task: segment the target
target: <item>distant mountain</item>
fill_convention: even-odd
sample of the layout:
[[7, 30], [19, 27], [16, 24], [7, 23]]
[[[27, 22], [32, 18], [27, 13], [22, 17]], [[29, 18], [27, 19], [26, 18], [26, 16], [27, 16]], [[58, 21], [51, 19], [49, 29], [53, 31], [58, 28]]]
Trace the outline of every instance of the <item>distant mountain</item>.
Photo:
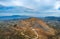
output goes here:
[[42, 18], [47, 21], [60, 21], [60, 17], [50, 16]]
[[3, 20], [1, 21], [6, 20], [19, 20], [27, 18], [29, 18], [29, 16], [24, 16], [14, 15], [12, 16], [0, 16], [0, 21]]
[[35, 11], [32, 9], [21, 6], [6, 6], [0, 5], [0, 13], [24, 13], [29, 12], [30, 13]]
[[49, 16], [44, 18], [47, 18], [45, 19], [54, 20], [58, 18], [53, 16]]
[[[27, 18], [28, 18], [32, 17], [30, 16], [19, 15], [13, 15], [11, 16], [0, 16], [0, 20], [19, 20]], [[47, 17], [36, 17], [34, 18], [39, 18], [45, 21], [60, 21], [60, 17], [49, 16]]]

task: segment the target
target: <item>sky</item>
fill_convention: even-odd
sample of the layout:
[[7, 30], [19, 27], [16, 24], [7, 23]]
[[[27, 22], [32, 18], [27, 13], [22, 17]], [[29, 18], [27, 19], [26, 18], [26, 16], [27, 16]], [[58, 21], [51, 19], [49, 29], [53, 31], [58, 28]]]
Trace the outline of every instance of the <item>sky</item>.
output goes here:
[[[42, 11], [41, 13], [38, 14], [38, 13], [33, 14], [33, 15], [30, 13], [29, 14], [27, 13], [25, 15], [27, 15], [28, 14], [29, 15], [35, 16], [37, 14], [37, 17], [38, 15], [40, 16], [42, 14], [42, 16], [44, 15], [45, 16], [47, 15], [48, 16], [49, 15], [50, 16], [51, 15], [51, 16], [59, 16], [60, 15], [60, 0], [0, 0], [0, 5], [4, 5], [4, 6], [23, 6], [28, 8], [30, 8], [38, 11]], [[55, 12], [55, 13], [48, 13], [48, 12]], [[22, 14], [22, 13], [19, 13]], [[45, 12], [45, 13], [44, 13]], [[11, 14], [11, 13], [10, 14]], [[23, 15], [24, 15], [24, 14]]]

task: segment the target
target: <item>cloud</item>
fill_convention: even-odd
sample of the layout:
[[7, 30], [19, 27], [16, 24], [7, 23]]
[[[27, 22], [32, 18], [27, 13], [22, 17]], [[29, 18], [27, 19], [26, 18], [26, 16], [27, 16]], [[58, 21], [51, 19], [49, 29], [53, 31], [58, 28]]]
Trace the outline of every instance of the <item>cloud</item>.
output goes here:
[[44, 9], [42, 8], [46, 9], [48, 6], [49, 8], [53, 7], [56, 0], [0, 0], [0, 4], [2, 4], [8, 6], [23, 6], [36, 9]]
[[[60, 7], [60, 1], [56, 1], [56, 0], [0, 0], [0, 5], [4, 5], [4, 6], [24, 6], [25, 7], [31, 8], [40, 11], [40, 13], [37, 14], [37, 13], [21, 13], [19, 14], [19, 13], [14, 13], [14, 14], [10, 13], [10, 15], [29, 15], [29, 16], [59, 16], [60, 15], [60, 11], [58, 11], [58, 8]], [[9, 15], [9, 13], [6, 14], [6, 15]], [[2, 14], [3, 15], [3, 14]], [[4, 15], [5, 15], [5, 14]]]
[[3, 1], [4, 0], [0, 1], [0, 5], [1, 4], [5, 6], [22, 6], [23, 4], [21, 1], [17, 0], [9, 0]]
[[57, 9], [59, 9], [60, 7], [60, 1], [57, 1], [54, 8]]
[[23, 6], [23, 2], [18, 0], [14, 0], [16, 1], [11, 1], [12, 5], [17, 6]]
[[37, 17], [41, 17], [50, 16], [54, 16], [59, 17], [60, 16], [60, 12], [39, 12], [41, 13], [36, 14], [38, 13], [0, 13], [0, 16], [7, 16], [18, 15], [26, 16]]

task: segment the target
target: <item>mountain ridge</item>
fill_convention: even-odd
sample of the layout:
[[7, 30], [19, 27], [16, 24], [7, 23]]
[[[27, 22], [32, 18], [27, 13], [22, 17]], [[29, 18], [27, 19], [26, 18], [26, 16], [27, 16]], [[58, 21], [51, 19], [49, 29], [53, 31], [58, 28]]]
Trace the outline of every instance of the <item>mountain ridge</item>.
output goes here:
[[17, 15], [13, 15], [11, 16], [0, 16], [0, 21], [3, 20], [1, 21], [8, 20], [19, 20], [29, 18], [31, 16], [27, 16]]

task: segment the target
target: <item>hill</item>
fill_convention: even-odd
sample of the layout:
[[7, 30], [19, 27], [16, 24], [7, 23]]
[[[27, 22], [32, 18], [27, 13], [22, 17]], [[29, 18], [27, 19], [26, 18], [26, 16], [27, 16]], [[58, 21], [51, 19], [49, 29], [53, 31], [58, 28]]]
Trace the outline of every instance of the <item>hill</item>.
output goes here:
[[11, 16], [0, 16], [0, 21], [4, 21], [13, 20], [20, 20], [25, 19], [31, 17], [29, 16], [25, 16], [17, 15], [13, 15]]
[[[6, 22], [8, 21], [2, 23], [1, 21], [0, 26], [1, 26], [0, 29], [0, 38], [6, 39], [5, 38], [6, 38], [13, 39], [11, 38], [16, 39], [21, 39], [19, 38], [26, 39], [34, 39], [32, 38], [37, 39], [56, 39], [60, 37], [60, 32], [57, 31], [56, 28], [53, 27], [50, 23], [46, 22], [39, 18], [35, 18], [32, 17], [24, 19], [20, 20], [13, 21], [9, 22], [11, 21]], [[51, 23], [53, 24], [52, 21]], [[3, 27], [4, 26], [6, 27]], [[52, 27], [51, 28], [51, 26], [52, 26]], [[18, 37], [17, 38], [17, 36], [18, 36]], [[4, 38], [3, 38], [3, 37], [4, 37]]]

